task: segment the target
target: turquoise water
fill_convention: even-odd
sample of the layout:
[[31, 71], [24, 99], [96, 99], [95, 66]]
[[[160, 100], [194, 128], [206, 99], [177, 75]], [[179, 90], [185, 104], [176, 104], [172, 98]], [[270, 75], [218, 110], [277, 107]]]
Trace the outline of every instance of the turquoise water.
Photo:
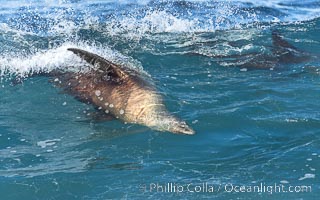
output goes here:
[[[51, 1], [0, 1], [0, 72], [1, 76], [0, 93], [0, 199], [215, 199], [318, 199], [320, 194], [319, 174], [320, 166], [320, 79], [319, 56], [320, 1], [313, 1], [227, 1]], [[36, 72], [49, 72], [55, 69], [77, 70], [84, 64], [65, 49], [75, 47], [96, 53], [108, 59], [148, 73], [164, 96], [166, 105], [171, 112], [188, 122], [196, 132], [194, 136], [176, 135], [165, 132], [158, 132], [142, 126], [126, 124], [116, 120], [104, 122], [92, 120], [93, 106], [84, 104], [54, 86], [46, 76], [31, 76]], [[299, 53], [308, 55], [309, 59], [298, 62], [280, 62], [272, 40], [272, 33], [275, 29], [285, 41], [297, 48]], [[265, 69], [255, 69], [251, 63], [263, 65], [272, 61]], [[261, 186], [264, 190], [250, 191], [250, 187]], [[245, 186], [244, 192], [239, 190], [239, 186]], [[276, 186], [285, 188], [280, 192]], [[309, 190], [303, 191], [305, 185]]]

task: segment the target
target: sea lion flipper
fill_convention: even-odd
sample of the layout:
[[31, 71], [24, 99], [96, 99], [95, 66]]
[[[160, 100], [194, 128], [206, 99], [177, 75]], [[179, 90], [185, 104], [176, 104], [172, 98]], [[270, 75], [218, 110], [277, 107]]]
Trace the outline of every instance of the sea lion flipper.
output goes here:
[[117, 79], [118, 80], [126, 76], [126, 72], [119, 66], [97, 55], [84, 50], [79, 49], [75, 48], [68, 48], [68, 50], [73, 52], [73, 53], [77, 55], [90, 64], [98, 67], [98, 69], [105, 73], [107, 73], [108, 76], [112, 77], [116, 80]]

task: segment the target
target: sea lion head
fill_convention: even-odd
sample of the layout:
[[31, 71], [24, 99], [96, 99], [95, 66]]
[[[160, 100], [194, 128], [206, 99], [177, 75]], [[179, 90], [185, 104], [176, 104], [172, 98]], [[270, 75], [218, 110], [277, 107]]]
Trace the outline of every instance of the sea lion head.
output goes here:
[[173, 124], [169, 127], [168, 131], [173, 132], [171, 133], [184, 134], [191, 135], [195, 134], [195, 131], [187, 125], [187, 123], [183, 121], [176, 119], [176, 120], [171, 123]]
[[195, 134], [195, 132], [186, 122], [181, 120], [174, 116], [170, 116], [163, 116], [159, 119], [158, 120], [158, 124], [153, 128], [160, 131], [167, 131], [173, 133], [180, 134], [184, 134], [191, 135]]

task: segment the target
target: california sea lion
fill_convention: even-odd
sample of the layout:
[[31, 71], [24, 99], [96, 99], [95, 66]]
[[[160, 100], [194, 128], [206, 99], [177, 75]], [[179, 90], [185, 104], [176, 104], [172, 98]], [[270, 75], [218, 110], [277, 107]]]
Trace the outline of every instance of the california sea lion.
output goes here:
[[82, 50], [74, 48], [67, 49], [71, 51], [93, 66], [93, 69], [85, 73], [80, 73], [68, 72], [59, 74], [56, 79], [57, 84], [61, 86], [66, 91], [74, 96], [80, 101], [92, 104], [102, 111], [125, 122], [134, 123], [146, 126], [159, 131], [168, 131], [174, 133], [179, 133], [191, 135], [195, 133], [186, 123], [169, 113], [163, 103], [162, 97], [157, 91], [151, 82], [146, 80], [142, 75], [135, 70], [124, 67], [113, 63], [95, 54]]
[[[217, 59], [217, 63], [228, 66], [236, 66], [241, 68], [250, 69], [273, 69], [279, 67], [284, 64], [284, 65], [289, 64], [296, 64], [308, 61], [309, 60], [316, 59], [320, 56], [308, 53], [298, 49], [283, 38], [283, 36], [276, 30], [272, 30], [272, 43], [271, 47], [270, 52], [262, 53], [257, 52], [249, 53], [242, 53], [235, 55], [214, 55], [201, 53], [197, 52], [189, 53], [188, 54], [192, 55], [208, 57]], [[232, 41], [229, 42], [230, 46], [234, 46], [240, 49], [244, 47], [240, 44], [239, 46], [235, 45], [236, 44], [231, 45]]]

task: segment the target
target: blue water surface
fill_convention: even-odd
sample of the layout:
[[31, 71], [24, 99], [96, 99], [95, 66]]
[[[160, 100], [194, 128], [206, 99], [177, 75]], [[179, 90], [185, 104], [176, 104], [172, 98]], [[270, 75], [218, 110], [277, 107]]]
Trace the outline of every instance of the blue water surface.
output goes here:
[[[320, 44], [320, 1], [273, 0], [189, 1], [124, 1], [40, 0], [16, 1], [0, 0], [0, 199], [42, 199], [211, 199], [318, 199], [320, 194]], [[95, 111], [93, 106], [81, 103], [52, 84], [47, 76], [33, 75], [37, 72], [49, 72], [56, 69], [75, 70], [81, 66], [67, 50], [68, 46], [82, 48], [100, 55], [109, 60], [132, 67], [150, 75], [158, 89], [163, 94], [168, 110], [186, 121], [196, 132], [194, 136], [177, 135], [166, 132], [158, 132], [139, 125], [126, 124], [120, 121], [94, 121], [91, 116]], [[295, 47], [285, 51], [293, 50], [308, 57], [302, 61], [287, 60], [279, 62], [272, 36], [275, 32]]]

